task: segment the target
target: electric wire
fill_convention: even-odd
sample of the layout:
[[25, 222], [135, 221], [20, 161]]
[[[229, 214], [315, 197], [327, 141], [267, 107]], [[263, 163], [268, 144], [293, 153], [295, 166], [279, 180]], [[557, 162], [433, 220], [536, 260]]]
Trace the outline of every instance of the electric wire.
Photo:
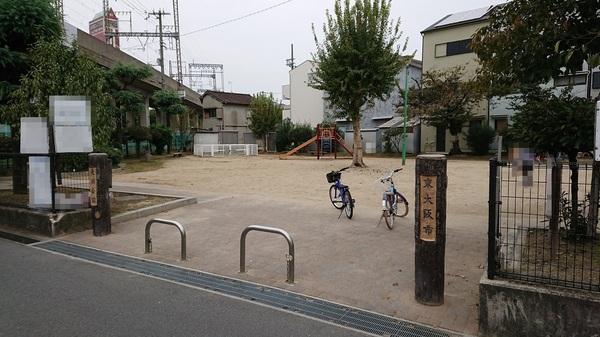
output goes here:
[[276, 8], [284, 5], [295, 0], [287, 0], [276, 4], [250, 13], [234, 18], [209, 26], [195, 30], [191, 31], [181, 35], [182, 37], [201, 32], [216, 28], [224, 25], [242, 20], [249, 17], [263, 13]]

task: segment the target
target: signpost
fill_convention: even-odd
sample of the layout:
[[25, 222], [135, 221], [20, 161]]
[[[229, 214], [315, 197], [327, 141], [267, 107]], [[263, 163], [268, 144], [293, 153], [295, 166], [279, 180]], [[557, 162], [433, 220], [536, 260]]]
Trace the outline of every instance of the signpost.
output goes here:
[[416, 184], [415, 194], [416, 198], [415, 229], [415, 298], [420, 303], [428, 305], [442, 305], [444, 301], [446, 220], [447, 159], [445, 155], [419, 155], [416, 160]]
[[408, 87], [409, 69], [409, 65], [407, 65], [405, 71], [405, 80], [404, 101], [403, 126], [403, 130], [402, 161], [402, 165], [404, 166], [406, 162], [407, 138], [407, 131], [408, 109]]

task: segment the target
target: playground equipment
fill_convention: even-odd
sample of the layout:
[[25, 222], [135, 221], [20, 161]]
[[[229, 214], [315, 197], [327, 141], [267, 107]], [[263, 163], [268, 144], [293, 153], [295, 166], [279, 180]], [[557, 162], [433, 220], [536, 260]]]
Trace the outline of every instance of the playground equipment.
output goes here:
[[351, 156], [353, 152], [347, 148], [343, 140], [337, 132], [335, 124], [333, 126], [323, 127], [319, 124], [317, 127], [317, 131], [315, 136], [285, 154], [280, 155], [280, 159], [285, 159], [298, 152], [302, 149], [314, 143], [317, 143], [317, 159], [319, 159], [326, 153], [333, 153], [335, 158], [337, 159], [337, 148], [336, 143], [340, 144]]

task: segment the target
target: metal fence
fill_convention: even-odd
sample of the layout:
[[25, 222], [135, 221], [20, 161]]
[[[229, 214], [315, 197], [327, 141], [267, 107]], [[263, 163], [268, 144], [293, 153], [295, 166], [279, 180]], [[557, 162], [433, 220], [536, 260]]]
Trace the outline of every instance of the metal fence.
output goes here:
[[[6, 171], [8, 178], [3, 179], [0, 189], [0, 204], [15, 207], [43, 209], [47, 209], [52, 211], [76, 209], [89, 207], [89, 199], [88, 192], [89, 188], [88, 155], [84, 153], [48, 154], [34, 154], [0, 153], [0, 162], [5, 161], [10, 162], [11, 166]], [[34, 187], [43, 189], [50, 188], [49, 200], [36, 204], [29, 191]], [[34, 164], [33, 170], [28, 169]], [[38, 160], [41, 158], [48, 158], [45, 160]]]
[[[492, 159], [490, 163], [488, 277], [492, 279], [497, 277], [533, 283], [596, 291], [600, 291], [600, 242], [598, 232], [598, 191], [599, 179], [592, 179], [593, 164], [534, 164], [517, 165]], [[578, 182], [573, 186], [572, 179], [575, 173]]]

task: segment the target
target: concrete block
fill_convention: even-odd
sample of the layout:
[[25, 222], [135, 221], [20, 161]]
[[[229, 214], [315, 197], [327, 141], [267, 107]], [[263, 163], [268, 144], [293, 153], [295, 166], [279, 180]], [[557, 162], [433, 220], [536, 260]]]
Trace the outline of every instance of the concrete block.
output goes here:
[[487, 337], [513, 337], [517, 336], [538, 337], [560, 336], [579, 337], [600, 337], [600, 293], [593, 292], [532, 285], [503, 280], [489, 280], [485, 273], [480, 282], [480, 293], [479, 320], [480, 336]]

